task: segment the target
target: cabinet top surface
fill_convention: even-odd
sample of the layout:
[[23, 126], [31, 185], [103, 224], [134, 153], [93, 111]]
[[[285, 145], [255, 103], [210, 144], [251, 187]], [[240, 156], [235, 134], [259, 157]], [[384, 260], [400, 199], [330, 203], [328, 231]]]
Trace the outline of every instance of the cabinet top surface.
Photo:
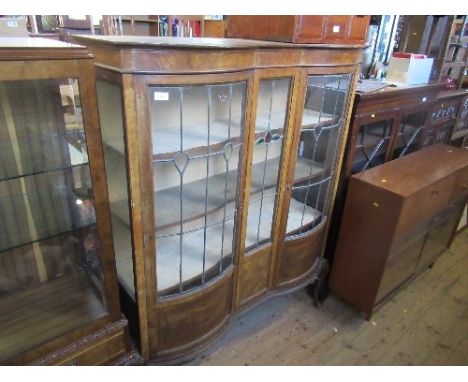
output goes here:
[[32, 60], [55, 59], [65, 59], [88, 58], [92, 57], [87, 51], [85, 46], [67, 43], [51, 39], [43, 38], [21, 37], [0, 37], [0, 60], [12, 61], [13, 60]]
[[378, 90], [367, 92], [356, 92], [356, 97], [365, 100], [372, 100], [376, 98], [392, 96], [398, 96], [402, 93], [420, 92], [439, 91], [444, 88], [444, 85], [436, 83], [430, 84], [411, 85], [403, 86], [389, 86], [382, 88]]
[[468, 167], [468, 150], [453, 147], [445, 145], [434, 145], [415, 152], [398, 159], [388, 162], [376, 167], [354, 175], [353, 174], [352, 179], [359, 180], [390, 192], [404, 196], [408, 196], [449, 175], [465, 167]]
[[467, 95], [468, 95], [468, 88], [466, 89], [457, 89], [447, 90], [443, 90], [438, 93], [438, 95], [437, 99], [442, 99], [454, 97], [461, 97]]
[[299, 49], [299, 48], [328, 49], [357, 49], [362, 48], [362, 45], [346, 45], [324, 44], [297, 44], [267, 41], [232, 38], [196, 38], [137, 36], [93, 36], [75, 35], [75, 39], [84, 43], [91, 43], [131, 49], [136, 48], [170, 48], [175, 49], [179, 48], [188, 49], [243, 49], [266, 48]]
[[48, 49], [52, 48], [63, 49], [83, 49], [84, 47], [79, 45], [73, 44], [51, 39], [46, 38], [14, 37], [2, 37], [0, 40], [0, 49]]

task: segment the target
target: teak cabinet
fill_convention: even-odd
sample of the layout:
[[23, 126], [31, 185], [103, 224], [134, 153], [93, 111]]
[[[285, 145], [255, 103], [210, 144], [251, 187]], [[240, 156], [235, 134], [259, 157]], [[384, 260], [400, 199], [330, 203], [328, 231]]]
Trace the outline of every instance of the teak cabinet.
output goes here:
[[376, 307], [380, 305], [403, 284], [435, 262], [439, 255], [449, 248], [468, 195], [468, 151], [444, 145], [435, 145], [352, 176], [349, 185], [346, 202], [329, 283], [331, 290], [360, 310], [369, 318]]
[[231, 39], [196, 39], [76, 36], [96, 56], [98, 97], [111, 207], [111, 217], [123, 305], [145, 358], [159, 362], [180, 361], [202, 347], [225, 329], [237, 313], [276, 293], [304, 286], [317, 279], [334, 191], [337, 165], [342, 147], [355, 69], [361, 55], [359, 46], [297, 46], [289, 44]]
[[371, 16], [357, 15], [302, 15], [298, 16], [288, 15], [275, 15], [263, 16], [257, 15], [251, 16], [244, 15], [240, 16], [228, 16], [228, 20], [227, 37], [241, 38], [298, 43], [348, 44], [364, 44]]
[[0, 40], [0, 365], [46, 364], [50, 365], [71, 364], [76, 365], [121, 364], [131, 360], [132, 354], [127, 331], [127, 322], [121, 315], [111, 231], [108, 222], [110, 218], [97, 109], [94, 61], [84, 47], [46, 39], [6, 38]]

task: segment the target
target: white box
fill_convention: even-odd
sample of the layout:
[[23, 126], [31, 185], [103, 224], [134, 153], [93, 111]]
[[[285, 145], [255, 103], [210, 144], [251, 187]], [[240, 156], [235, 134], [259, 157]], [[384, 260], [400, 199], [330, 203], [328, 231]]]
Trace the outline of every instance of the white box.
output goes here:
[[433, 58], [405, 58], [391, 57], [390, 59], [386, 77], [386, 82], [392, 82], [410, 85], [423, 84], [428, 84], [433, 62]]

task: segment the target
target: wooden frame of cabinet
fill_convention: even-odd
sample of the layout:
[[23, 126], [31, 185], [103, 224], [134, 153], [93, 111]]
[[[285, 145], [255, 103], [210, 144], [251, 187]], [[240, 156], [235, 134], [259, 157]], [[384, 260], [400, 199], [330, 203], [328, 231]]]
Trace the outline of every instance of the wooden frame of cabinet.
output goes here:
[[[93, 57], [84, 47], [39, 38], [35, 39], [0, 39], [0, 81], [12, 88], [33, 83], [49, 84], [57, 93], [59, 80], [76, 78], [79, 91], [79, 106], [82, 123], [81, 127], [86, 135], [86, 162], [71, 165], [77, 168], [89, 167], [96, 218], [95, 222], [99, 251], [96, 255], [102, 266], [103, 297], [106, 311], [96, 318], [85, 320], [87, 313], [83, 305], [79, 312], [80, 302], [74, 287], [67, 281], [70, 273], [59, 273], [52, 279], [43, 278], [38, 285], [25, 286], [23, 291], [2, 295], [2, 304], [8, 306], [8, 314], [2, 313], [1, 326], [6, 332], [18, 329], [13, 342], [8, 343], [6, 356], [2, 353], [1, 364], [22, 365], [30, 364], [49, 365], [72, 364], [80, 365], [115, 364], [127, 363], [139, 358], [132, 349], [127, 332], [127, 321], [122, 318], [119, 301], [111, 228], [107, 223], [110, 216], [107, 196], [106, 181], [101, 143], [94, 78], [95, 74]], [[2, 125], [2, 144], [9, 144], [7, 130], [23, 134], [15, 123], [15, 118], [27, 118], [32, 113], [44, 113], [48, 112], [24, 99], [24, 115], [15, 114], [9, 106], [8, 95], [2, 87], [2, 113], [6, 113], [6, 125]], [[44, 174], [64, 173], [68, 183], [72, 176], [65, 167], [49, 167], [38, 163], [32, 172], [21, 173], [19, 177], [0, 179], [2, 183], [30, 178], [39, 183], [38, 177]], [[60, 130], [69, 124], [60, 119], [60, 113], [67, 113], [63, 110], [56, 110], [56, 120], [45, 126], [49, 129], [55, 122]], [[54, 250], [52, 243], [42, 249], [43, 260], [47, 267], [46, 256]], [[31, 238], [39, 245], [50, 240], [38, 234]], [[19, 300], [28, 305], [28, 311], [14, 309]], [[54, 237], [60, 237], [65, 228], [60, 226]], [[67, 307], [68, 311], [65, 318], [58, 307]], [[32, 220], [38, 212], [28, 207]], [[83, 315], [82, 323], [70, 314]], [[92, 304], [83, 296], [82, 304]], [[57, 239], [58, 248], [63, 244], [62, 239]], [[48, 315], [42, 311], [44, 306], [48, 307]], [[20, 242], [19, 249], [29, 245]], [[31, 140], [35, 136], [29, 135], [24, 138]], [[78, 309], [72, 309], [73, 300]], [[1, 341], [8, 341], [4, 334]], [[85, 275], [86, 270], [76, 273]], [[47, 158], [42, 158], [43, 162], [47, 163]], [[73, 228], [71, 232], [82, 228]], [[50, 150], [47, 155], [54, 155]], [[15, 351], [15, 346], [21, 350]]]
[[[100, 115], [104, 141], [114, 125], [103, 120], [113, 113], [122, 115], [122, 135], [118, 150], [124, 162], [119, 171], [127, 174], [130, 247], [121, 254], [130, 260], [133, 271], [121, 285], [123, 306], [144, 358], [158, 362], [179, 362], [192, 356], [229, 326], [237, 314], [274, 295], [299, 288], [317, 279], [336, 183], [336, 170], [342, 154], [356, 67], [361, 46], [297, 46], [288, 44], [231, 39], [191, 39], [75, 36], [96, 56], [98, 87], [114, 87], [117, 103], [105, 103], [110, 96], [100, 98]], [[181, 196], [174, 206], [175, 219], [180, 206], [181, 226], [178, 237], [180, 248], [179, 281], [171, 288], [161, 287], [170, 273], [158, 274], [159, 265], [173, 245], [163, 247], [163, 228], [172, 226], [162, 225], [167, 187], [178, 193], [161, 168], [167, 161], [177, 167], [176, 178], [180, 180], [180, 196], [185, 188], [184, 175], [205, 190], [203, 215], [188, 215], [193, 223], [205, 217], [203, 243], [210, 239], [207, 234], [208, 180], [216, 177], [184, 172], [204, 153], [210, 158], [210, 150], [220, 150], [227, 163], [232, 156], [233, 145], [235, 141], [237, 164], [230, 173], [225, 172], [225, 187], [229, 183], [228, 174], [234, 176], [237, 191], [233, 189], [228, 203], [220, 204], [221, 210], [231, 203], [236, 209], [232, 228], [232, 254], [205, 270], [205, 244], [201, 244], [203, 249], [203, 273], [182, 275], [182, 248], [188, 235], [182, 228], [182, 218], [191, 206]], [[288, 208], [297, 180], [294, 175], [301, 134], [315, 133], [320, 140], [322, 130], [332, 157], [324, 160], [328, 178], [313, 171], [315, 164], [307, 172], [306, 189], [310, 189], [312, 173], [324, 184], [321, 207], [325, 216], [313, 230], [305, 226], [304, 213], [299, 227], [305, 232], [294, 235], [287, 231]], [[232, 139], [218, 143], [208, 130], [208, 145], [198, 145], [184, 128], [207, 112], [208, 119], [195, 129], [218, 128], [209, 115], [223, 115], [226, 101], [234, 108], [226, 117], [235, 134]], [[251, 204], [251, 189], [262, 200], [267, 188], [272, 196], [271, 222], [266, 233], [258, 231], [251, 247], [246, 248], [247, 237], [251, 237], [248, 215]], [[315, 95], [309, 81], [322, 81], [321, 103], [309, 101], [315, 107], [323, 108], [325, 94], [332, 97], [331, 111], [315, 113], [312, 108], [303, 124], [304, 100]], [[163, 141], [172, 117], [180, 134], [180, 149], [174, 148], [173, 141]], [[271, 173], [273, 184], [265, 183], [267, 162], [279, 167]], [[113, 195], [112, 176], [107, 173], [112, 211]], [[271, 154], [275, 162], [268, 162], [268, 149], [273, 143], [279, 145]], [[265, 157], [258, 162], [253, 156], [262, 148], [266, 149]], [[263, 166], [263, 181], [257, 182], [257, 163]], [[264, 107], [269, 108], [267, 124], [262, 120]], [[261, 185], [260, 192], [253, 190], [253, 180]], [[263, 221], [261, 205], [257, 222]], [[200, 112], [189, 114], [194, 108]], [[303, 209], [308, 201], [306, 193]]]

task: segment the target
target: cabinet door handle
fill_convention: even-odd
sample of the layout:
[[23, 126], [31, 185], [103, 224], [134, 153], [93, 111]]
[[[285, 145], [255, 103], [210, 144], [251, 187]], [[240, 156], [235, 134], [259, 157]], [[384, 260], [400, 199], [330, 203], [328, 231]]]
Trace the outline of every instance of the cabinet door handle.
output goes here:
[[431, 193], [431, 195], [438, 195], [439, 193], [439, 191], [437, 190], [432, 190]]

